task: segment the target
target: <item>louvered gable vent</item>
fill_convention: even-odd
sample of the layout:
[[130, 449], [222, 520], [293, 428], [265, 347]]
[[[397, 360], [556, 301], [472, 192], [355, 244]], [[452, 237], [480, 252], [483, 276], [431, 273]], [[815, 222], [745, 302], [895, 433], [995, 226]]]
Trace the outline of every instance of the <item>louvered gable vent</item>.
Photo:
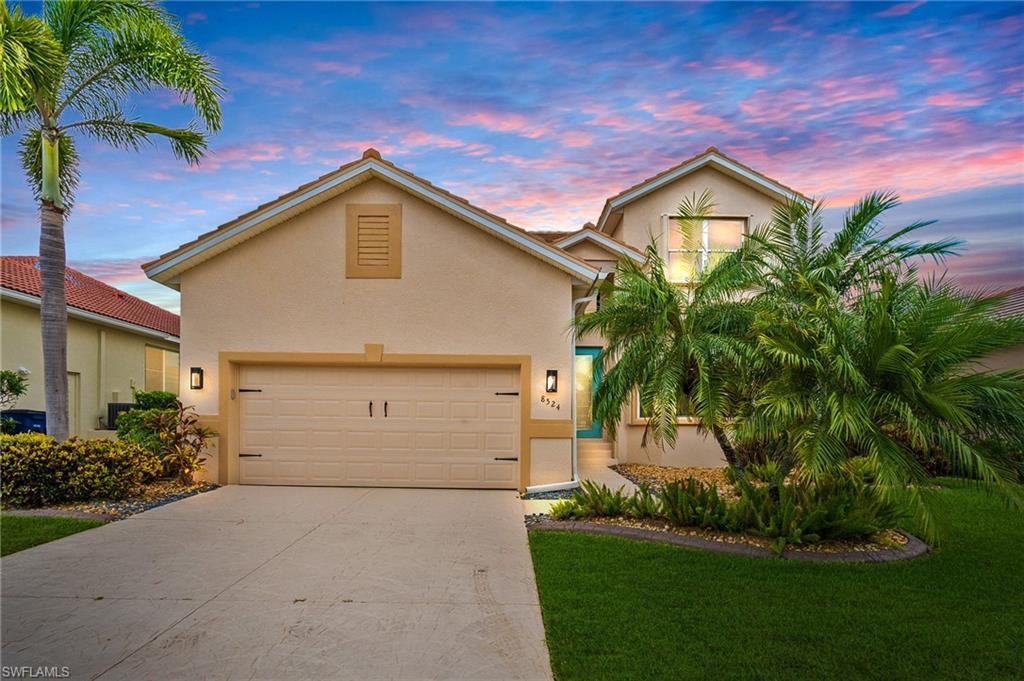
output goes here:
[[347, 248], [346, 277], [351, 278], [401, 278], [401, 206], [397, 204], [348, 204], [347, 209]]

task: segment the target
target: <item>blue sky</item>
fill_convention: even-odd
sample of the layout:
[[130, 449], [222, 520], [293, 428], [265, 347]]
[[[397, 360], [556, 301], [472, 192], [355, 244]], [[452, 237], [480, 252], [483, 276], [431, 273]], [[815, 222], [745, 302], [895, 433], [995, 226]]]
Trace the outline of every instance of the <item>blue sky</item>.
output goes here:
[[[138, 265], [375, 147], [391, 160], [528, 229], [569, 229], [596, 218], [606, 197], [712, 145], [790, 186], [828, 201], [832, 224], [855, 198], [873, 189], [892, 189], [907, 201], [891, 215], [893, 226], [922, 218], [939, 220], [926, 237], [956, 236], [967, 241], [963, 256], [949, 262], [950, 272], [966, 285], [1002, 288], [1024, 284], [1024, 5], [1019, 3], [425, 4], [243, 3], [168, 3], [188, 38], [213, 58], [225, 85], [224, 126], [200, 168], [188, 168], [160, 146], [133, 155], [81, 140], [83, 184], [67, 227], [68, 259], [74, 266], [173, 310], [178, 295], [144, 279]], [[38, 217], [16, 159], [16, 139], [2, 140], [2, 248], [5, 255], [37, 252]], [[191, 114], [170, 93], [156, 92], [134, 103], [138, 115], [164, 124], [185, 125]]]

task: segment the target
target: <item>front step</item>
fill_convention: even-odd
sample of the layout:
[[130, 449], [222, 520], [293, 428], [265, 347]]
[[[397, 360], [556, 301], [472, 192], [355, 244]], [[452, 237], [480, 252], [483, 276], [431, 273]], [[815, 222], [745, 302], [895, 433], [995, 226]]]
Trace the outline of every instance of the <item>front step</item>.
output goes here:
[[600, 439], [582, 439], [577, 439], [577, 458], [582, 461], [603, 462], [615, 463], [613, 458], [614, 452], [613, 443]]

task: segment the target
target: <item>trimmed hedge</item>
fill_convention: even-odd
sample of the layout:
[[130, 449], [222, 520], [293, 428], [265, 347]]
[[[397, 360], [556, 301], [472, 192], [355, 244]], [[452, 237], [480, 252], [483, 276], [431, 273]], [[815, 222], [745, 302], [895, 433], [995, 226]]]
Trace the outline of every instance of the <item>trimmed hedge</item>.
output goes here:
[[174, 409], [178, 398], [174, 393], [166, 391], [135, 391], [133, 395], [136, 409]]
[[171, 409], [161, 408], [152, 408], [148, 409], [134, 408], [118, 415], [116, 422], [116, 431], [118, 439], [136, 444], [154, 454], [158, 454], [162, 447], [158, 430], [151, 425], [154, 416], [163, 412], [174, 413], [173, 405]]
[[162, 466], [159, 457], [135, 443], [101, 439], [83, 440], [74, 438], [59, 444], [54, 438], [41, 434], [0, 435], [0, 499], [5, 505], [30, 507], [94, 499], [120, 499], [137, 492], [142, 484], [151, 480], [161, 472]]

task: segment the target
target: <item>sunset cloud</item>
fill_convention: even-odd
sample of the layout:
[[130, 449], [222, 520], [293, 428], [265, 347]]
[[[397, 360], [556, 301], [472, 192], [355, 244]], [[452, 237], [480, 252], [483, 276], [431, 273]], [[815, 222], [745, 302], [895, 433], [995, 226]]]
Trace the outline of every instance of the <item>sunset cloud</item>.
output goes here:
[[[738, 3], [496, 5], [301, 3], [246, 6], [231, 2], [166, 6], [179, 16], [187, 38], [208, 53], [226, 87], [223, 129], [210, 137], [210, 149], [198, 167], [187, 166], [160, 144], [127, 153], [79, 136], [83, 181], [66, 226], [69, 260], [171, 308], [177, 294], [143, 279], [136, 265], [360, 156], [367, 147], [524, 228], [564, 230], [597, 218], [605, 198], [713, 145], [794, 188], [827, 199], [837, 212], [870, 190], [892, 189], [909, 201], [899, 219], [940, 218], [937, 235], [954, 212], [951, 230], [967, 239], [966, 255], [949, 265], [970, 280], [996, 286], [1024, 280], [1024, 108], [1024, 73], [1019, 40], [1024, 22], [1018, 3]], [[38, 252], [38, 210], [18, 162], [17, 135], [2, 139], [3, 253]], [[133, 115], [169, 126], [188, 125], [190, 112], [173, 93], [161, 91], [132, 99]]]

